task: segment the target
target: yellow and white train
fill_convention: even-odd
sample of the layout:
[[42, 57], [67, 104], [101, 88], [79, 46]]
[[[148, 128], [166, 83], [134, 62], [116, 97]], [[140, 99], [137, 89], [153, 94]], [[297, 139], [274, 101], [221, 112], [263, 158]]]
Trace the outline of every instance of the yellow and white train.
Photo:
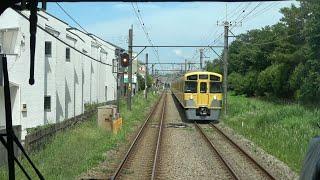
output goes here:
[[222, 75], [217, 73], [202, 71], [198, 71], [196, 72], [190, 72], [185, 74], [181, 77], [175, 81], [171, 83], [171, 90], [182, 106], [185, 111], [187, 120], [214, 120], [218, 121], [219, 117], [222, 107]]

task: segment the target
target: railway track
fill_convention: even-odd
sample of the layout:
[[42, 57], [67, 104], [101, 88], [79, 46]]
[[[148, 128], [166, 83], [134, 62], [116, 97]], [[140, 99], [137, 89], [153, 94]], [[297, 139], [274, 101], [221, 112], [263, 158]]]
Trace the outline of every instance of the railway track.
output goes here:
[[[233, 179], [252, 179], [250, 178], [257, 179], [270, 179], [274, 180], [275, 178], [264, 168], [247, 153], [221, 130], [218, 128], [212, 123], [208, 124], [214, 131], [215, 135], [218, 135], [223, 144], [221, 144], [217, 145], [216, 141], [218, 141], [218, 139], [212, 140], [208, 135], [200, 126], [200, 125], [195, 122], [195, 127], [198, 129], [202, 136], [212, 149], [219, 158], [229, 172]], [[231, 158], [234, 162], [234, 159], [227, 154], [223, 151], [222, 151], [220, 146], [225, 146], [231, 148], [233, 148], [233, 152], [236, 152], [243, 160], [243, 162], [238, 164], [242, 164], [242, 165], [246, 164], [248, 165], [242, 167], [244, 167], [252, 167], [244, 170], [247, 172], [239, 171], [240, 167], [235, 167], [235, 165], [237, 163], [231, 162]], [[250, 176], [251, 173], [255, 173], [255, 177], [251, 177]], [[244, 177], [248, 175], [249, 177]]]
[[210, 148], [214, 151], [215, 154], [223, 165], [228, 172], [231, 177], [232, 178], [238, 180], [240, 179], [237, 175], [234, 170], [223, 155], [218, 150], [215, 145], [211, 142], [209, 138], [202, 128], [195, 122], [194, 123], [196, 128], [200, 133], [204, 139], [208, 144]]
[[[114, 174], [110, 179], [147, 179], [148, 176], [152, 179], [155, 179], [157, 175], [157, 169], [159, 160], [160, 150], [160, 145], [162, 136], [165, 114], [167, 93], [163, 93], [160, 99], [157, 104], [153, 107], [151, 111], [148, 115], [140, 129], [132, 142], [129, 148]], [[137, 167], [137, 162], [135, 165], [134, 161], [138, 162], [139, 167]], [[131, 173], [129, 172], [134, 171]]]

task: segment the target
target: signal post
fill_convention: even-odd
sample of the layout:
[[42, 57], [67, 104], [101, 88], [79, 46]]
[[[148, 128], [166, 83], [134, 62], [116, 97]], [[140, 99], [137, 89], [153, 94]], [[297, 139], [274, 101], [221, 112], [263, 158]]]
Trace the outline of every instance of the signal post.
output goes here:
[[132, 88], [132, 60], [133, 62], [132, 55], [132, 51], [133, 35], [133, 27], [132, 25], [130, 30], [129, 28], [129, 42], [128, 51], [129, 57], [128, 61], [129, 59], [128, 76], [128, 86], [127, 93], [128, 91], [127, 100], [127, 106], [128, 110], [132, 111], [131, 110], [131, 104]]

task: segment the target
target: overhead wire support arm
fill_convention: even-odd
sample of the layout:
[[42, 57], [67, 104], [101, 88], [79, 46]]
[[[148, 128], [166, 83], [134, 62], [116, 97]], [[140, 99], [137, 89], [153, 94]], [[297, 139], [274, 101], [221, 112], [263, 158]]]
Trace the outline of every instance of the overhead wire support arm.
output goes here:
[[[161, 64], [172, 65], [176, 64], [180, 65], [181, 64], [186, 64], [184, 63], [147, 63], [149, 64], [156, 65], [157, 64]], [[189, 62], [189, 64], [201, 64], [199, 63]], [[143, 64], [143, 63], [142, 62], [142, 64]]]
[[[131, 59], [135, 59], [148, 47], [144, 47], [136, 56]], [[131, 47], [133, 47], [132, 45]]]
[[237, 36], [229, 29], [229, 32], [233, 35], [231, 36], [227, 36], [230, 37], [239, 37]]
[[161, 48], [170, 48], [174, 47], [183, 48], [208, 48], [213, 47], [220, 48], [224, 48], [224, 46], [222, 45], [218, 45], [220, 46], [216, 45], [215, 46], [213, 45], [152, 45], [150, 46], [146, 45], [148, 46], [144, 45], [133, 45], [128, 47], [136, 47], [134, 48], [141, 47], [145, 47], [145, 48], [149, 47], [156, 48], [154, 47]]
[[220, 59], [222, 60], [221, 54], [220, 56], [211, 46], [210, 48], [219, 58]]

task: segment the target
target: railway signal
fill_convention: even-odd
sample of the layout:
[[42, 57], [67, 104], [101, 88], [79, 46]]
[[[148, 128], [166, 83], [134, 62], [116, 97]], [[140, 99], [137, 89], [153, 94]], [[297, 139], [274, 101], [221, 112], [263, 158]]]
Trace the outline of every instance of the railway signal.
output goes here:
[[120, 55], [121, 65], [122, 67], [126, 67], [129, 66], [130, 63], [129, 58], [130, 60], [129, 55], [128, 53], [124, 53]]

